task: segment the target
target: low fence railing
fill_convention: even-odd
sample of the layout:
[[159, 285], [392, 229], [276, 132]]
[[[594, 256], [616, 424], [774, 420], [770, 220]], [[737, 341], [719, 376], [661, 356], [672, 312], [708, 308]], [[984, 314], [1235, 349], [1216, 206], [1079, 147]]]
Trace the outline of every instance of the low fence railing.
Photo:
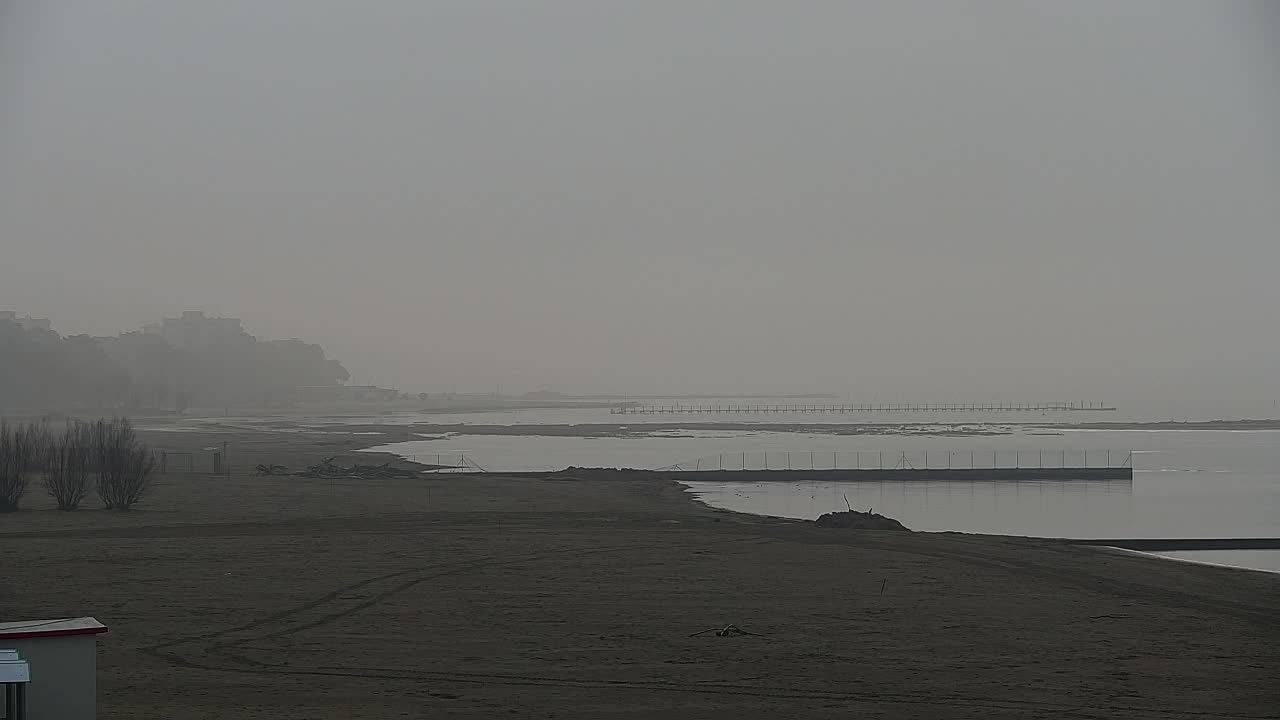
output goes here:
[[709, 455], [654, 469], [686, 471], [736, 470], [850, 470], [1049, 469], [1132, 468], [1132, 451], [1094, 450], [1016, 450], [980, 450], [924, 450], [874, 451], [749, 451]]

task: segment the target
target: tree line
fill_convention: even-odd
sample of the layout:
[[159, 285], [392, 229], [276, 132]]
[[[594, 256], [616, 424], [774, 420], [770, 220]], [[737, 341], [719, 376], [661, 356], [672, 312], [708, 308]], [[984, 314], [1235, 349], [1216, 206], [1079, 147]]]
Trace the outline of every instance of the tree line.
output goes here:
[[[300, 386], [335, 385], [350, 379], [343, 365], [326, 357], [322, 347], [299, 340], [260, 340], [239, 328], [238, 322], [217, 332], [201, 333], [199, 343], [172, 341], [158, 332], [134, 331], [111, 337], [63, 336], [54, 331], [0, 318], [0, 409], [106, 408], [111, 409], [157, 408], [181, 411], [192, 406], [273, 405], [287, 399], [291, 390]], [[219, 320], [200, 316], [190, 320], [196, 330]]]

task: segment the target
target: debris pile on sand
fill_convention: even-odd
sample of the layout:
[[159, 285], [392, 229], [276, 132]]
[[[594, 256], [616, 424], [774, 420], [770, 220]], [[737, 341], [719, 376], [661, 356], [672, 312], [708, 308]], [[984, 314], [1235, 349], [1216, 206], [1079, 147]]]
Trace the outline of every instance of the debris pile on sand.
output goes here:
[[849, 510], [823, 514], [814, 522], [818, 527], [841, 528], [867, 530], [887, 530], [910, 531], [897, 520], [870, 511], [864, 512]]
[[412, 478], [420, 476], [415, 471], [392, 466], [390, 462], [379, 465], [363, 465], [357, 464], [350, 467], [344, 467], [333, 462], [333, 458], [327, 458], [318, 464], [309, 466], [302, 472], [297, 473], [298, 476], [309, 478]]

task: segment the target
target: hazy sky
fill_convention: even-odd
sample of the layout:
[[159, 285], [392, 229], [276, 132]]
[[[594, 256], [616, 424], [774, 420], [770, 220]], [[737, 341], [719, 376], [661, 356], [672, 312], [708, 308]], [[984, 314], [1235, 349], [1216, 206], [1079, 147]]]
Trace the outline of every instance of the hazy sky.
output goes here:
[[412, 390], [713, 391], [828, 391], [886, 398], [1103, 398], [1147, 394], [1280, 394], [1280, 2], [795, 2], [763, 1], [260, 2], [0, 2], [0, 308], [51, 317], [63, 333], [110, 334], [191, 308], [242, 318], [254, 334], [319, 341], [361, 380]]

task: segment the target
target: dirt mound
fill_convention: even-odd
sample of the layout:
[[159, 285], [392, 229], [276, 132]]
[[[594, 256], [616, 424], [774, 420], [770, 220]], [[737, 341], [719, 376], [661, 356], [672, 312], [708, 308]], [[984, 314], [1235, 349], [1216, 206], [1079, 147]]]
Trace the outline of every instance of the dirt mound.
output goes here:
[[823, 514], [814, 523], [820, 527], [841, 528], [867, 530], [887, 530], [910, 531], [897, 520], [871, 512], [860, 512], [850, 510]]

